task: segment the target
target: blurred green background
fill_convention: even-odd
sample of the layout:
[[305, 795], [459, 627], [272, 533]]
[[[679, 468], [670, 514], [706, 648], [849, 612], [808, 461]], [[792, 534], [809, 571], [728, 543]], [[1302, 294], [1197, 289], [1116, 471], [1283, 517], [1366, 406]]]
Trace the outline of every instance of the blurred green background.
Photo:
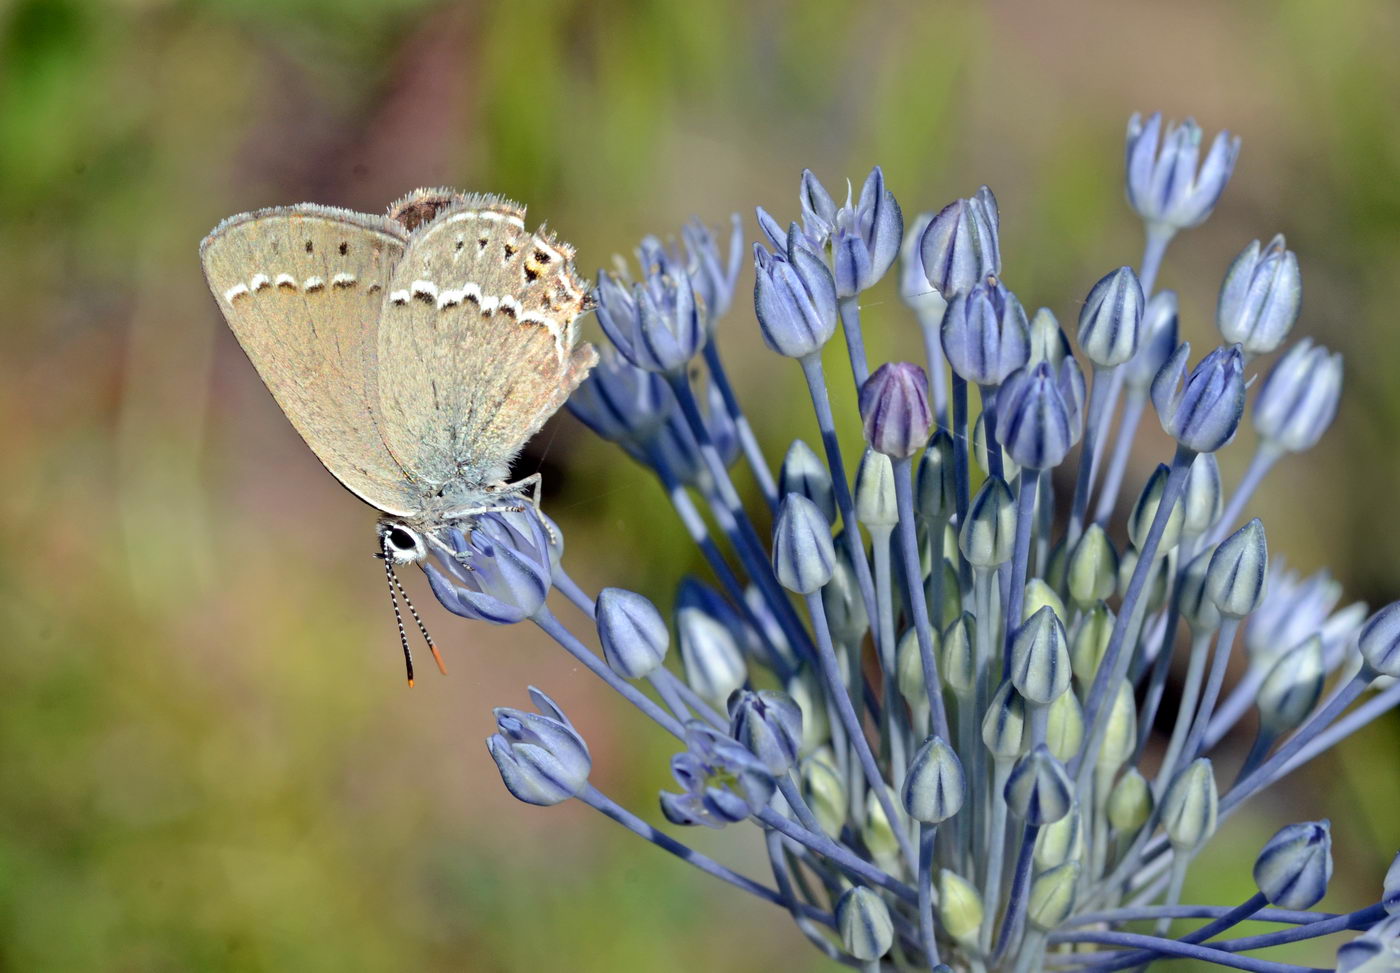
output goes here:
[[[418, 184], [448, 184], [520, 197], [578, 247], [583, 273], [695, 213], [715, 223], [758, 204], [791, 219], [802, 166], [835, 187], [879, 162], [909, 216], [990, 183], [1002, 202], [1006, 279], [1029, 306], [1048, 304], [1068, 322], [1093, 279], [1139, 257], [1140, 229], [1121, 199], [1122, 130], [1130, 111], [1158, 109], [1243, 135], [1241, 164], [1214, 218], [1173, 245], [1161, 282], [1180, 291], [1187, 336], [1210, 342], [1214, 295], [1227, 260], [1250, 239], [1283, 231], [1303, 262], [1306, 298], [1299, 330], [1347, 352], [1348, 383], [1340, 418], [1324, 445], [1279, 469], [1257, 503], [1275, 551], [1306, 571], [1330, 563], [1353, 596], [1378, 605], [1400, 591], [1394, 485], [1400, 475], [1400, 339], [1393, 320], [1400, 261], [1400, 8], [1390, 2], [1135, 3], [588, 2], [429, 3], [412, 0], [6, 0], [0, 3], [0, 456], [0, 612], [0, 968], [8, 970], [742, 970], [826, 968], [776, 910], [740, 899], [579, 806], [527, 809], [506, 795], [483, 747], [493, 704], [522, 705], [530, 682], [556, 695], [591, 741], [601, 788], [653, 818], [669, 749], [532, 628], [492, 629], [447, 617], [411, 578], [453, 671], [407, 690], [366, 509], [336, 485], [294, 435], [226, 330], [199, 274], [196, 243], [224, 215], [304, 199], [374, 211]], [[1370, 903], [1399, 840], [1396, 719], [1367, 731], [1228, 825], [1194, 873], [1187, 900], [1234, 903], [1252, 892], [1248, 868], [1261, 841], [1284, 822], [1330, 814], [1336, 829], [1335, 910]], [[540, 435], [516, 471], [544, 470], [547, 510], [565, 527], [572, 573], [587, 585], [632, 586], [664, 602], [683, 570], [701, 570], [654, 484], [565, 415]], [[812, 435], [796, 367], [760, 352], [745, 284], [720, 338], [774, 462], [793, 435]], [[866, 301], [872, 360], [918, 356], [920, 344], [890, 285]], [[755, 853], [753, 834], [686, 835], [736, 865]], [[1227, 476], [1237, 476], [1250, 452], [1245, 444], [1221, 454]], [[1140, 472], [1165, 445], [1145, 436]], [[853, 440], [851, 391], [836, 383]], [[1332, 946], [1292, 955], [1326, 963]]]

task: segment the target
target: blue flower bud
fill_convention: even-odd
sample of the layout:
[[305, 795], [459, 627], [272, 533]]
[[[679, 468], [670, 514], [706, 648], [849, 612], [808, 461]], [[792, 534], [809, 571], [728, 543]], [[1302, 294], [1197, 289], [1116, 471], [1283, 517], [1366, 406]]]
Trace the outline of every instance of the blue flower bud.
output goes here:
[[816, 504], [828, 521], [834, 521], [836, 517], [836, 508], [833, 482], [828, 468], [818, 455], [803, 441], [799, 439], [793, 441], [785, 456], [779, 473], [778, 484], [779, 495], [784, 496], [791, 493], [802, 495]]
[[796, 701], [786, 693], [772, 690], [738, 690], [731, 696], [728, 704], [731, 736], [750, 750], [774, 776], [785, 774], [797, 761], [803, 740], [803, 713]]
[[1047, 747], [1043, 744], [1036, 747], [1017, 762], [1006, 782], [1004, 796], [1010, 810], [1029, 825], [1038, 826], [1053, 823], [1068, 814], [1073, 804], [1073, 788], [1063, 765], [1051, 755]]
[[1071, 416], [1049, 363], [1042, 362], [1028, 369], [1018, 370], [1006, 379], [997, 396], [997, 405], [1000, 415], [998, 436], [1007, 453], [1020, 466], [1035, 470], [1049, 469], [1060, 464], [1077, 438], [1076, 431], [1071, 424]]
[[700, 219], [692, 219], [683, 226], [681, 231], [688, 259], [688, 265], [696, 292], [704, 303], [707, 321], [712, 331], [715, 321], [724, 315], [732, 304], [742, 259], [744, 239], [740, 215], [735, 213], [731, 215], [728, 259], [722, 257], [713, 232]]
[[871, 172], [864, 183], [858, 203], [853, 207], [848, 199], [847, 204], [836, 212], [831, 240], [832, 260], [837, 293], [841, 297], [852, 297], [876, 283], [887, 271], [898, 255], [903, 231], [902, 213], [893, 195], [886, 189], [881, 169], [877, 166]]
[[591, 768], [591, 758], [585, 743], [559, 708], [543, 692], [531, 687], [528, 692], [540, 713], [531, 713], [509, 708], [495, 709], [498, 732], [486, 740], [488, 749], [500, 772], [504, 783], [512, 795], [526, 803], [544, 806], [558, 804], [576, 795], [586, 786]]
[[920, 244], [925, 231], [933, 219], [933, 213], [921, 213], [913, 221], [908, 228], [900, 250], [900, 261], [901, 267], [899, 289], [900, 297], [908, 307], [922, 315], [926, 314], [935, 322], [940, 321], [947, 302], [929, 280], [925, 272], [920, 252]]
[[440, 529], [437, 536], [450, 551], [433, 544], [429, 558], [419, 562], [439, 603], [455, 614], [496, 624], [512, 624], [534, 616], [544, 604], [552, 583], [551, 545], [543, 524], [531, 508], [483, 514], [473, 519], [469, 527], [452, 526]]
[[1012, 662], [1010, 678], [1017, 691], [1028, 701], [1043, 705], [1051, 702], [1069, 687], [1072, 674], [1066, 633], [1053, 608], [1047, 605], [1039, 610], [1015, 632], [1012, 645]]
[[1013, 553], [1016, 518], [1015, 501], [1004, 480], [995, 476], [989, 476], [973, 499], [968, 512], [968, 519], [959, 532], [959, 547], [963, 555], [975, 568], [990, 568], [1009, 560]]
[[1151, 397], [1164, 430], [1182, 445], [1198, 452], [1214, 452], [1233, 438], [1243, 412], [1245, 389], [1243, 377], [1243, 353], [1239, 345], [1215, 349], [1200, 362], [1181, 386], [1190, 346], [1184, 341], [1152, 382]]
[[836, 223], [837, 207], [832, 197], [809, 169], [804, 169], [801, 176], [799, 199], [801, 209], [803, 229], [807, 238], [814, 242], [814, 249], [820, 249], [828, 239]]
[[642, 281], [633, 285], [631, 293], [605, 272], [600, 272], [595, 295], [597, 301], [596, 316], [605, 333], [625, 358], [639, 368], [665, 375], [679, 375], [708, 340], [708, 332], [688, 274], [683, 268], [672, 266], [669, 271], [650, 274]]
[[1137, 276], [1131, 268], [1125, 266], [1101, 278], [1091, 289], [1080, 311], [1078, 331], [1078, 341], [1088, 358], [1098, 366], [1106, 368], [1124, 364], [1133, 358], [1141, 343], [1145, 299]]
[[1282, 343], [1298, 317], [1301, 301], [1301, 282], [1296, 254], [1286, 249], [1284, 238], [1280, 233], [1262, 251], [1259, 241], [1254, 241], [1241, 252], [1228, 270], [1221, 290], [1217, 308], [1217, 326], [1226, 343], [1240, 343], [1249, 354], [1268, 354]]
[[1397, 959], [1400, 955], [1400, 916], [1391, 916], [1382, 920], [1361, 935], [1339, 947], [1336, 954], [1337, 965], [1335, 973], [1397, 973]]
[[875, 450], [893, 458], [909, 458], [920, 449], [928, 438], [932, 423], [932, 416], [928, 400], [926, 374], [920, 366], [906, 362], [893, 362], [882, 365], [866, 381], [859, 392], [859, 410], [863, 421], [866, 441]]
[[919, 463], [916, 488], [917, 492], [916, 512], [919, 518], [929, 523], [943, 523], [952, 517], [956, 509], [956, 484], [953, 441], [948, 432], [939, 428], [931, 437]]
[[1263, 847], [1253, 868], [1254, 880], [1269, 902], [1277, 908], [1292, 910], [1308, 910], [1324, 897], [1333, 869], [1329, 821], [1290, 824], [1277, 832]]
[[1342, 361], [1340, 353], [1333, 353], [1305, 338], [1293, 346], [1280, 358], [1263, 383], [1254, 401], [1253, 422], [1261, 437], [1288, 451], [1301, 452], [1315, 445], [1332, 421], [1336, 413], [1342, 385]]
[[948, 205], [931, 220], [920, 241], [919, 250], [926, 278], [947, 301], [1002, 272], [999, 246], [999, 215], [996, 201], [990, 190], [984, 185], [973, 198], [958, 200]]
[[608, 587], [599, 592], [596, 607], [597, 630], [605, 659], [614, 672], [626, 679], [638, 679], [651, 672], [664, 661], [669, 645], [669, 629], [663, 617], [650, 600], [637, 593], [618, 588]]
[[611, 442], [641, 444], [653, 436], [672, 411], [673, 401], [663, 379], [658, 375], [635, 367], [608, 345], [598, 347], [599, 362], [566, 402], [569, 411], [599, 436]]
[[942, 343], [950, 365], [957, 375], [969, 382], [984, 386], [999, 386], [1012, 372], [1027, 364], [1030, 354], [1030, 331], [1026, 314], [1019, 300], [999, 282], [982, 282], [959, 294], [950, 301], [942, 327]]
[[888, 909], [877, 893], [863, 886], [856, 886], [847, 890], [839, 899], [836, 910], [837, 925], [845, 951], [857, 960], [871, 964], [885, 955], [893, 944], [894, 928]]
[[804, 247], [795, 245], [790, 234], [786, 253], [770, 254], [759, 245], [754, 246], [755, 268], [755, 309], [765, 343], [775, 352], [789, 357], [800, 358], [818, 351], [835, 333], [837, 318], [836, 290], [830, 271], [817, 255]]
[[926, 739], [912, 759], [901, 792], [904, 808], [913, 820], [933, 824], [941, 823], [956, 814], [962, 806], [965, 795], [963, 768], [955, 752], [942, 738], [935, 735]]
[[739, 642], [729, 627], [709, 612], [695, 606], [678, 606], [675, 617], [680, 651], [687, 682], [702, 698], [712, 702], [723, 701], [748, 679], [747, 667]]
[[1240, 619], [1253, 612], [1262, 598], [1267, 572], [1268, 557], [1266, 537], [1262, 523], [1257, 517], [1219, 544], [1211, 560], [1205, 579], [1205, 592], [1223, 617]]
[[1179, 324], [1177, 292], [1165, 290], [1156, 293], [1148, 300], [1144, 310], [1137, 352], [1121, 368], [1125, 384], [1130, 389], [1146, 390], [1162, 367], [1177, 348]]
[[661, 792], [660, 801], [662, 812], [670, 823], [685, 826], [702, 825], [717, 829], [746, 819], [767, 806], [772, 799], [776, 787], [773, 777], [761, 761], [741, 743], [693, 720], [686, 728], [687, 750], [674, 756], [671, 763], [672, 774], [682, 793]]
[[1394, 602], [1374, 614], [1361, 629], [1358, 642], [1361, 653], [1366, 662], [1378, 673], [1394, 678], [1400, 678], [1400, 602]]
[[783, 499], [773, 533], [772, 557], [775, 574], [782, 586], [800, 594], [815, 594], [832, 579], [835, 568], [835, 554], [829, 523], [814, 503], [797, 494], [790, 494]]
[[1282, 734], [1298, 727], [1313, 709], [1319, 700], [1327, 675], [1326, 661], [1322, 639], [1314, 634], [1298, 646], [1284, 652], [1269, 671], [1260, 687], [1256, 701], [1260, 714], [1261, 728], [1273, 734]]
[[1144, 122], [1139, 114], [1134, 114], [1128, 123], [1126, 153], [1126, 193], [1130, 205], [1150, 227], [1160, 227], [1168, 231], [1193, 227], [1204, 221], [1213, 209], [1230, 177], [1239, 151], [1240, 141], [1223, 131], [1217, 135], [1204, 162], [1197, 172], [1197, 161], [1203, 132], [1191, 118], [1180, 125], [1169, 125], [1163, 138], [1160, 113], [1155, 113]]
[[1179, 851], [1192, 851], [1204, 844], [1214, 833], [1217, 821], [1218, 797], [1211, 761], [1207, 758], [1198, 758], [1176, 776], [1169, 786], [1163, 799], [1161, 821], [1171, 843]]

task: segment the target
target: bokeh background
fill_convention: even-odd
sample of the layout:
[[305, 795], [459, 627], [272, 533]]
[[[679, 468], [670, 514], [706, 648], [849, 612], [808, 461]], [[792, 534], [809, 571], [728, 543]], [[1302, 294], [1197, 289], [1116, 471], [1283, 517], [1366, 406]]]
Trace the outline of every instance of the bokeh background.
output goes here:
[[[530, 682], [556, 695], [591, 740], [601, 787], [653, 818], [670, 748], [528, 626], [497, 630], [447, 617], [411, 578], [452, 669], [407, 691], [366, 509], [336, 485], [298, 440], [240, 353], [203, 285], [195, 245], [224, 215], [304, 199], [374, 211], [418, 184], [449, 184], [521, 197], [578, 247], [584, 273], [696, 213], [715, 223], [761, 203], [785, 220], [795, 215], [798, 172], [809, 165], [832, 187], [880, 162], [909, 216], [991, 183], [1002, 204], [1007, 279], [1029, 305], [1048, 304], [1066, 321], [1097, 276], [1140, 255], [1140, 229], [1121, 198], [1122, 130], [1130, 111], [1158, 109], [1243, 135], [1240, 166], [1214, 218], [1173, 245], [1161, 282], [1180, 291], [1187, 336], [1209, 342], [1215, 292], [1228, 259], [1252, 238], [1283, 231], [1304, 265], [1306, 303], [1299, 330], [1347, 352], [1347, 389], [1339, 421], [1322, 447], [1281, 467], [1258, 501], [1274, 551], [1304, 570], [1330, 564], [1353, 596], [1379, 605], [1400, 592], [1395, 486], [1400, 480], [1400, 347], [1395, 310], [1400, 268], [1400, 8], [1387, 0], [946, 4], [633, 0], [430, 3], [417, 0], [5, 0], [0, 3], [0, 534], [0, 968], [14, 970], [824, 970], [784, 917], [687, 870], [579, 805], [527, 809], [506, 795], [483, 747], [493, 704], [523, 705]], [[1334, 819], [1338, 877], [1327, 905], [1339, 911], [1372, 901], [1400, 838], [1399, 721], [1390, 718], [1326, 757], [1227, 827], [1195, 870], [1186, 900], [1231, 903], [1248, 896], [1254, 850], [1281, 823], [1328, 814]], [[654, 483], [564, 415], [535, 441], [516, 471], [544, 470], [547, 509], [565, 528], [572, 572], [588, 585], [629, 585], [667, 604], [675, 579], [699, 567]], [[759, 434], [776, 459], [794, 435], [812, 436], [796, 367], [759, 350], [746, 284], [720, 335]], [[917, 356], [918, 335], [888, 285], [866, 301], [872, 360]], [[688, 838], [739, 864], [757, 846], [737, 829]], [[1248, 458], [1247, 444], [1221, 454], [1231, 478]], [[1159, 458], [1146, 436], [1136, 475]], [[847, 433], [856, 437], [849, 389], [842, 390]], [[1332, 946], [1292, 955], [1325, 964]]]

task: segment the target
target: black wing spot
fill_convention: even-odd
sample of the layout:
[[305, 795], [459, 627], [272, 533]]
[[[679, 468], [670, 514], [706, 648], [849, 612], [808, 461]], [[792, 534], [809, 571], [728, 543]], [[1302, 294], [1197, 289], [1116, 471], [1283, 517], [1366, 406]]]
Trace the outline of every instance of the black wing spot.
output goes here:
[[463, 249], [465, 244], [464, 239], [460, 238], [456, 241], [455, 249], [459, 251]]
[[509, 259], [515, 255], [518, 251], [519, 247], [506, 241], [503, 245], [505, 258]]
[[305, 242], [305, 253], [312, 253], [314, 248], [313, 247], [313, 243], [310, 239]]
[[531, 282], [536, 281], [540, 276], [539, 272], [535, 267], [528, 263], [526, 263], [523, 268], [526, 281]]
[[479, 249], [484, 250], [489, 243], [488, 237], [483, 236], [478, 239], [478, 243]]
[[340, 255], [345, 256], [348, 252], [348, 242], [341, 242], [338, 247], [338, 251]]
[[550, 255], [542, 250], [536, 250], [533, 255], [536, 262], [542, 264], [548, 264], [551, 259]]

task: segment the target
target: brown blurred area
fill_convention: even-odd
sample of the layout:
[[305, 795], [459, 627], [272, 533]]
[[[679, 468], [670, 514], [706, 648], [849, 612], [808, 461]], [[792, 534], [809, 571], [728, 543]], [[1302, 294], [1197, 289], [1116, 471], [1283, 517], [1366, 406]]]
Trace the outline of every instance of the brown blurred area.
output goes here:
[[[834, 187], [880, 163], [908, 218], [990, 183], [1001, 202], [1007, 281], [1029, 306], [1050, 305], [1067, 325], [1092, 281], [1140, 255], [1140, 229], [1121, 198], [1122, 130], [1130, 112], [1158, 110], [1243, 136], [1242, 160], [1214, 218], [1172, 245], [1161, 282], [1180, 291], [1185, 334], [1199, 347], [1212, 342], [1214, 297], [1228, 260], [1251, 239], [1285, 232], [1304, 269], [1303, 333], [1346, 353], [1347, 389], [1334, 430], [1312, 453], [1285, 461], [1252, 507], [1267, 523], [1271, 552], [1306, 572], [1329, 564], [1353, 597], [1378, 605], [1400, 593], [1400, 542], [1392, 500], [1400, 470], [1400, 341], [1392, 320], [1400, 261], [1400, 8], [1380, 0], [1213, 3], [684, 3], [568, 0], [446, 4], [407, 0], [6, 1], [0, 4], [0, 433], [4, 708], [0, 708], [0, 966], [17, 970], [207, 969], [738, 970], [825, 968], [777, 910], [753, 906], [580, 806], [528, 809], [506, 795], [483, 746], [493, 705], [525, 706], [527, 684], [551, 692], [587, 736], [601, 789], [653, 819], [671, 747], [531, 627], [493, 628], [447, 616], [416, 576], [407, 580], [448, 658], [450, 673], [407, 690], [372, 534], [373, 514], [326, 474], [280, 414], [223, 324], [199, 272], [197, 243], [224, 215], [303, 199], [375, 212], [416, 185], [448, 185], [515, 196], [577, 247], [583, 275], [696, 213], [716, 225], [738, 210], [752, 239], [752, 206], [792, 219], [803, 166]], [[567, 565], [583, 586], [625, 585], [666, 603], [683, 573], [703, 570], [653, 482], [568, 416], [558, 416], [530, 446], [515, 472], [544, 471], [546, 507], [567, 536]], [[1230, 905], [1248, 896], [1254, 850], [1281, 823], [1331, 814], [1336, 836], [1335, 912], [1371, 902], [1397, 843], [1396, 719], [1373, 727], [1228, 826], [1186, 896]], [[746, 276], [719, 338], [759, 435], [776, 464], [791, 437], [814, 435], [796, 368], [761, 349]], [[919, 336], [887, 280], [864, 308], [872, 360], [917, 357]], [[755, 835], [737, 830], [685, 837], [738, 867], [757, 849]], [[1129, 489], [1167, 452], [1156, 432], [1142, 437]], [[1248, 462], [1251, 433], [1220, 457], [1230, 483]], [[854, 442], [852, 390], [835, 389]]]

